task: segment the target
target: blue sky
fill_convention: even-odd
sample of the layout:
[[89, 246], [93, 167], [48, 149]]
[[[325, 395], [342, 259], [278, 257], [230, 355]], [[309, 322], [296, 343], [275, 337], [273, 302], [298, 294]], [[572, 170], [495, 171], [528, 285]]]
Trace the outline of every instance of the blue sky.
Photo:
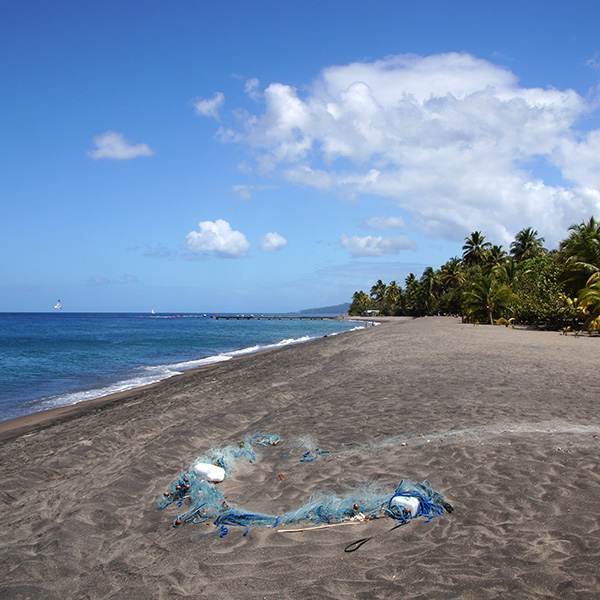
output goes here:
[[354, 290], [368, 291], [376, 280], [399, 280], [461, 254], [464, 237], [476, 229], [506, 249], [519, 229], [533, 226], [552, 248], [566, 236], [569, 224], [600, 215], [600, 43], [597, 33], [600, 5], [595, 1], [389, 2], [340, 1], [250, 2], [153, 1], [49, 2], [22, 0], [0, 6], [0, 131], [3, 148], [0, 163], [1, 240], [0, 267], [0, 311], [48, 311], [60, 297], [65, 311], [201, 312], [288, 311], [349, 301]]

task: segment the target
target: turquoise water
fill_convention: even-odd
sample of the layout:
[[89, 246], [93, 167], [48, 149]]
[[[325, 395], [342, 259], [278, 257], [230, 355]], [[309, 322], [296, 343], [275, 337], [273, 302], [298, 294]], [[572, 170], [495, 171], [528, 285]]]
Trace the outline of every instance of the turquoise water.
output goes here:
[[0, 313], [0, 421], [82, 401], [165, 379], [193, 367], [230, 359], [237, 355], [279, 346], [297, 343], [362, 327], [362, 323], [339, 320], [306, 320], [274, 319], [227, 320], [207, 318], [200, 315], [146, 315], [119, 313], [57, 313]]

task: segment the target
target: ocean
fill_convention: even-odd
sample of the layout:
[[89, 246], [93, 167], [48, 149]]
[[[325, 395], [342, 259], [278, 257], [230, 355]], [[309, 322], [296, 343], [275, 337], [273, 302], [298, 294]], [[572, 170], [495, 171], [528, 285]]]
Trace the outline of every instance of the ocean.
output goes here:
[[0, 422], [48, 409], [68, 405], [162, 380], [194, 367], [230, 359], [237, 355], [251, 353], [264, 349], [298, 343], [363, 327], [363, 323], [346, 320], [314, 319], [212, 319], [210, 315], [105, 313], [0, 313]]

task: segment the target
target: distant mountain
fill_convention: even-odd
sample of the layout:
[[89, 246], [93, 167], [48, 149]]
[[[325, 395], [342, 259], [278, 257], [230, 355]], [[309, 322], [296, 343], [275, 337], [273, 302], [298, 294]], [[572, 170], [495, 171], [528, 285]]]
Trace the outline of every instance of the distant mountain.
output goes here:
[[312, 315], [340, 315], [345, 314], [349, 311], [350, 303], [344, 303], [339, 305], [323, 307], [306, 309], [299, 311], [298, 310], [299, 314]]

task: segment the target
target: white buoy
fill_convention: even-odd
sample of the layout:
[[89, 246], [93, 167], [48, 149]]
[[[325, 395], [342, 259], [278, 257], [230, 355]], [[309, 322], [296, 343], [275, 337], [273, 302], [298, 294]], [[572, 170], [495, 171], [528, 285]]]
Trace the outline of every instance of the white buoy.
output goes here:
[[417, 517], [420, 505], [420, 501], [417, 497], [404, 496], [400, 495], [392, 498], [389, 506], [395, 506], [399, 508], [403, 508], [410, 514], [412, 518]]
[[225, 478], [225, 472], [223, 468], [216, 465], [205, 463], [196, 463], [193, 468], [194, 473], [203, 478], [211, 482], [216, 482], [214, 483], [222, 482]]

